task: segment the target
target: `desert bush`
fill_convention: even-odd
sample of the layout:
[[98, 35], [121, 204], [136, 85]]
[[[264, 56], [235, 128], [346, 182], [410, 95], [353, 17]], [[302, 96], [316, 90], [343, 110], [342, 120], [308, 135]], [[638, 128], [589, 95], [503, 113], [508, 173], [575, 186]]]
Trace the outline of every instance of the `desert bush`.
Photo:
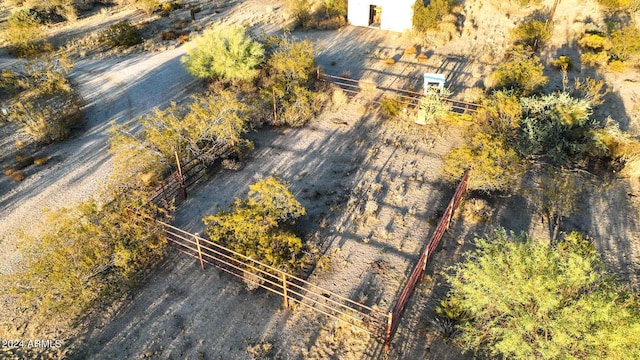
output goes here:
[[617, 122], [613, 121], [609, 121], [607, 126], [601, 129], [594, 129], [593, 134], [595, 141], [594, 147], [591, 152], [593, 156], [605, 158], [609, 157], [613, 160], [618, 161], [623, 163], [632, 159], [637, 159], [640, 155], [640, 141], [627, 133], [620, 130]]
[[452, 93], [446, 88], [439, 92], [429, 92], [423, 95], [420, 102], [417, 114], [417, 118], [416, 122], [422, 124], [429, 124], [438, 126], [441, 120], [447, 116], [450, 112], [452, 107], [451, 103], [447, 99]]
[[[164, 110], [156, 109], [150, 114], [138, 120], [142, 126], [142, 132], [133, 136], [128, 128], [114, 127], [111, 136], [111, 151], [114, 157], [114, 169], [112, 182], [120, 184], [125, 187], [144, 188], [147, 176], [152, 179], [161, 177], [167, 169], [175, 166], [175, 158], [176, 152], [181, 162], [185, 163], [193, 159], [198, 158], [206, 163], [217, 158], [220, 154], [209, 152], [213, 147], [225, 143], [237, 152], [241, 151], [244, 147], [252, 147], [251, 143], [240, 136], [248, 130], [246, 115], [249, 110], [247, 105], [239, 100], [236, 95], [227, 90], [208, 96], [195, 96], [188, 109], [172, 104]], [[148, 174], [141, 179], [142, 174]]]
[[323, 3], [327, 18], [338, 17], [346, 17], [347, 14], [348, 2], [347, 0], [324, 0]]
[[495, 191], [508, 190], [519, 178], [522, 173], [523, 168], [517, 153], [502, 140], [479, 132], [469, 139], [465, 144], [452, 150], [445, 158], [445, 165], [443, 171], [445, 178], [451, 181], [458, 181], [469, 167], [474, 167], [468, 185], [469, 189], [480, 190], [488, 192]]
[[45, 34], [42, 28], [44, 21], [44, 15], [38, 10], [22, 8], [11, 13], [7, 20], [7, 24], [4, 29], [3, 34], [4, 39], [10, 44], [12, 53], [19, 57], [34, 57], [51, 49], [49, 44], [44, 43]]
[[286, 8], [291, 15], [294, 21], [296, 26], [301, 26], [306, 27], [305, 25], [309, 23], [313, 18], [310, 8], [310, 3], [306, 0], [287, 0], [285, 3]]
[[483, 107], [479, 108], [475, 116], [476, 121], [480, 126], [483, 132], [500, 138], [506, 141], [512, 140], [517, 134], [520, 128], [520, 124], [522, 117], [522, 108], [518, 96], [512, 91], [495, 91], [485, 101]]
[[640, 54], [640, 29], [634, 26], [630, 26], [611, 32], [611, 47], [609, 52], [613, 60], [626, 61], [632, 57]]
[[398, 116], [404, 107], [404, 105], [397, 98], [383, 97], [380, 101], [380, 109], [383, 115], [387, 117], [394, 117]]
[[527, 96], [536, 92], [544, 86], [548, 82], [548, 78], [543, 75], [543, 66], [540, 62], [540, 59], [534, 54], [520, 46], [514, 46], [507, 52], [505, 61], [501, 62], [496, 69], [490, 76], [492, 83], [494, 89], [512, 89], [522, 95]]
[[563, 71], [568, 71], [572, 69], [573, 69], [573, 61], [568, 56], [562, 55], [556, 59], [552, 61], [552, 65], [558, 69], [559, 69]]
[[490, 358], [526, 359], [590, 358], [633, 359], [640, 357], [640, 348], [636, 345], [640, 339], [640, 301], [635, 293], [613, 282], [612, 277], [607, 273], [592, 244], [577, 233], [570, 233], [554, 247], [521, 235], [508, 234], [505, 230], [501, 229], [483, 239], [476, 239], [476, 250], [468, 254], [466, 261], [455, 266], [453, 274], [446, 276], [452, 287], [447, 296], [467, 318], [459, 324], [460, 335], [453, 341], [464, 349], [481, 353]]
[[584, 65], [594, 67], [605, 67], [608, 63], [609, 59], [609, 55], [606, 51], [602, 51], [597, 53], [585, 53], [581, 54], [581, 63]]
[[436, 29], [445, 16], [450, 14], [450, 7], [449, 0], [432, 0], [426, 7], [423, 0], [416, 0], [413, 6], [413, 25], [414, 29], [420, 32], [424, 32], [430, 29]]
[[277, 268], [297, 272], [303, 262], [303, 252], [304, 246], [301, 239], [290, 230], [290, 226], [300, 217], [306, 214], [304, 207], [299, 203], [283, 183], [270, 176], [251, 185], [247, 200], [241, 200], [237, 199], [228, 211], [220, 211], [217, 215], [203, 217], [206, 228], [206, 233], [211, 240], [219, 243], [239, 253]]
[[265, 71], [266, 75], [262, 80], [262, 98], [273, 108], [275, 99], [276, 114], [271, 123], [275, 125], [301, 126], [309, 120], [320, 110], [321, 104], [316, 92], [311, 90], [315, 76], [315, 63], [313, 45], [307, 41], [296, 42], [289, 38], [281, 38], [275, 46], [266, 63]]
[[348, 96], [347, 95], [342, 89], [338, 87], [334, 87], [332, 91], [332, 96], [331, 101], [334, 108], [338, 109], [347, 104], [349, 100]]
[[121, 21], [112, 25], [111, 25], [100, 34], [100, 41], [112, 47], [130, 47], [141, 43], [142, 39], [137, 28], [128, 21]]
[[544, 22], [536, 20], [531, 20], [519, 24], [518, 26], [511, 31], [511, 36], [513, 39], [515, 44], [526, 46], [533, 47], [537, 40], [539, 45], [541, 45], [548, 41], [551, 37], [551, 32], [546, 27]]
[[611, 48], [611, 44], [608, 38], [602, 35], [598, 34], [585, 34], [578, 42], [579, 46], [584, 49], [594, 52], [598, 52], [605, 51], [609, 50]]
[[158, 0], [135, 0], [135, 1], [134, 5], [139, 9], [146, 13], [147, 15], [151, 15], [154, 11], [158, 10], [160, 6], [160, 4]]
[[82, 118], [81, 108], [82, 102], [81, 98], [71, 87], [66, 77], [72, 66], [63, 56], [56, 61], [49, 59], [26, 63], [21, 70], [5, 69], [0, 86], [8, 90], [17, 100], [10, 105], [9, 119], [16, 122], [36, 141], [46, 143], [63, 140], [67, 138], [73, 128], [80, 126]]
[[20, 248], [25, 257], [24, 266], [10, 276], [13, 282], [13, 292], [19, 306], [32, 315], [32, 319], [69, 322], [77, 319], [97, 302], [106, 300], [109, 295], [123, 290], [135, 283], [140, 271], [162, 257], [165, 240], [160, 227], [148, 218], [162, 214], [143, 198], [115, 194], [112, 201], [101, 203], [92, 200], [49, 213], [45, 221], [47, 230], [40, 237], [23, 239]]
[[518, 145], [519, 151], [523, 157], [539, 156], [553, 163], [566, 163], [572, 160], [579, 160], [585, 155], [592, 141], [590, 130], [598, 124], [591, 118], [592, 106], [587, 100], [574, 98], [565, 93], [560, 93], [539, 97], [521, 98], [522, 114], [521, 128]]
[[640, 7], [640, 3], [636, 0], [598, 0], [598, 3], [605, 8], [608, 12], [621, 12], [628, 11], [632, 12], [637, 11]]
[[410, 46], [404, 50], [404, 55], [411, 56], [415, 55], [417, 54], [417, 50], [415, 46]]
[[200, 78], [212, 79], [217, 78], [246, 81], [252, 80], [257, 74], [256, 67], [263, 62], [264, 50], [262, 45], [250, 37], [242, 27], [236, 26], [221, 26], [211, 30], [207, 30], [201, 35], [195, 38], [188, 44], [187, 53], [182, 59], [185, 68], [193, 75]]

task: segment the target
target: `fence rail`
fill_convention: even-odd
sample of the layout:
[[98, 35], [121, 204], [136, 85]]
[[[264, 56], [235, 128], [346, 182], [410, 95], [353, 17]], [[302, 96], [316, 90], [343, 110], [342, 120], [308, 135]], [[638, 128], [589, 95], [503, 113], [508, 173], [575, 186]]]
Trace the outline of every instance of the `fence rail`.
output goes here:
[[466, 191], [470, 172], [468, 170], [464, 175], [438, 224], [433, 234], [424, 249], [419, 259], [407, 281], [390, 315], [390, 319], [385, 338], [385, 346], [388, 347], [390, 341], [393, 337], [398, 327], [403, 314], [410, 298], [414, 292], [417, 285], [422, 279], [425, 273], [428, 262], [432, 257], [443, 235], [449, 228], [454, 213]]
[[[354, 96], [363, 91], [363, 87], [380, 90], [377, 94], [371, 94], [371, 102], [379, 106], [385, 93], [390, 92], [396, 94], [396, 100], [408, 108], [418, 108], [420, 100], [424, 95], [423, 93], [398, 88], [379, 86], [372, 81], [360, 80], [337, 76], [327, 74], [317, 71], [317, 80], [330, 84], [339, 88], [349, 95]], [[476, 112], [481, 105], [473, 103], [461, 101], [449, 98], [442, 99], [451, 105], [452, 112], [463, 114]]]
[[283, 297], [285, 306], [294, 303], [307, 307], [328, 316], [345, 322], [383, 340], [387, 323], [388, 314], [380, 310], [365, 305], [343, 296], [322, 288], [305, 280], [233, 251], [221, 245], [163, 222], [156, 220], [164, 229], [165, 236], [171, 245], [181, 252], [199, 260], [202, 270], [208, 264], [251, 284]]
[[178, 169], [165, 178], [150, 194], [151, 202], [160, 205], [165, 205], [176, 199], [185, 199], [187, 195], [187, 190], [194, 185], [207, 174], [208, 171], [220, 165], [222, 159], [232, 154], [233, 148], [225, 143], [220, 142], [214, 144], [210, 149], [184, 164], [180, 165]]

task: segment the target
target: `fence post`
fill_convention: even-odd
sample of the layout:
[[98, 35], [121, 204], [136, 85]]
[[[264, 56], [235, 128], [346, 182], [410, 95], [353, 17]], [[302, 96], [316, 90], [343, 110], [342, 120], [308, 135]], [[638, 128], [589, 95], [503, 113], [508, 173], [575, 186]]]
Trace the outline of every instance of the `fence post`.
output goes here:
[[272, 89], [273, 105], [274, 123], [275, 124], [277, 124], [277, 107], [275, 91], [275, 87], [273, 88]]
[[390, 343], [392, 334], [393, 320], [393, 312], [389, 312], [388, 314], [387, 323], [387, 327], [385, 335], [385, 342], [384, 346], [385, 352], [388, 352], [390, 347]]
[[204, 272], [204, 263], [202, 255], [202, 252], [199, 239], [198, 233], [197, 232], [194, 236], [196, 243], [198, 254], [201, 266], [201, 268]]
[[286, 275], [283, 271], [282, 275], [283, 291], [284, 302], [284, 306], [287, 310], [289, 307], [289, 302], [287, 292], [287, 282]]
[[180, 162], [177, 151], [174, 151], [177, 166], [178, 170], [180, 188], [181, 188], [183, 196], [183, 200], [187, 198], [187, 194], [185, 185], [184, 184], [184, 180]]

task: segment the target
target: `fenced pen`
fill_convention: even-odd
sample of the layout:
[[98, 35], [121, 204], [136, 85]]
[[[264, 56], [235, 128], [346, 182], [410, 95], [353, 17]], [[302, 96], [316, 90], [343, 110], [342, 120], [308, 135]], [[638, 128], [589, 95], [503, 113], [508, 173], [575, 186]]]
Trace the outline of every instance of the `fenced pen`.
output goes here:
[[[463, 177], [430, 239], [425, 246], [418, 261], [401, 292], [398, 299], [390, 312], [370, 307], [320, 287], [300, 278], [233, 251], [221, 245], [158, 220], [153, 220], [160, 224], [170, 245], [179, 251], [198, 260], [203, 271], [207, 263], [228, 274], [239, 278], [257, 288], [262, 288], [282, 297], [285, 308], [294, 303], [330, 317], [347, 323], [364, 331], [383, 342], [387, 350], [398, 327], [409, 300], [418, 284], [423, 277], [428, 263], [435, 251], [445, 231], [449, 228], [454, 212], [466, 191], [469, 171]], [[158, 200], [167, 201], [168, 194], [186, 196], [186, 189], [196, 183], [209, 166], [186, 164], [190, 166], [185, 172], [180, 168], [162, 183], [162, 189], [156, 190]]]
[[[340, 89], [352, 98], [357, 94], [366, 93], [367, 100], [376, 105], [380, 105], [382, 100], [390, 94], [392, 94], [394, 100], [401, 104], [408, 109], [413, 109], [419, 107], [420, 101], [424, 93], [391, 87], [380, 86], [370, 80], [360, 80], [337, 76], [326, 74], [318, 70], [317, 75], [317, 80], [331, 85]], [[451, 110], [456, 113], [463, 114], [476, 112], [481, 105], [448, 98], [442, 98], [451, 105]]]

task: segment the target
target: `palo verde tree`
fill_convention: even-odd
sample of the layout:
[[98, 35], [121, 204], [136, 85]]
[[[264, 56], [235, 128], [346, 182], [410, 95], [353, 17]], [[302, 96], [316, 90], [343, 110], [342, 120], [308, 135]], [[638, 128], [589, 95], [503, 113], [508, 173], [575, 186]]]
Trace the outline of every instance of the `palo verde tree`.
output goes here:
[[228, 211], [221, 211], [216, 215], [203, 217], [203, 221], [206, 227], [206, 233], [211, 240], [219, 243], [239, 253], [274, 267], [294, 271], [298, 270], [304, 259], [303, 254], [304, 246], [301, 239], [291, 230], [291, 226], [300, 217], [306, 214], [304, 207], [299, 203], [283, 183], [270, 176], [251, 185], [247, 200], [237, 199]]
[[40, 236], [22, 239], [21, 251], [25, 256], [24, 265], [16, 273], [9, 275], [12, 291], [16, 297], [18, 305], [36, 319], [49, 319], [45, 321], [73, 321], [108, 294], [116, 294], [134, 284], [140, 270], [148, 266], [163, 255], [164, 238], [158, 225], [149, 219], [159, 214], [162, 219], [162, 212], [138, 194], [116, 192], [113, 197], [104, 201], [91, 200], [49, 213], [45, 222], [47, 230]]
[[192, 40], [187, 47], [186, 54], [182, 59], [185, 68], [193, 75], [200, 78], [211, 79], [219, 78], [231, 81], [237, 80], [244, 81], [251, 81], [258, 73], [256, 67], [263, 62], [264, 50], [260, 43], [251, 38], [244, 28], [239, 26], [220, 26], [211, 30], [207, 30], [201, 35]]
[[272, 125], [278, 125], [301, 126], [309, 120], [319, 110], [320, 106], [317, 95], [312, 89], [315, 73], [315, 62], [313, 46], [309, 41], [301, 41], [297, 42], [288, 37], [278, 38], [272, 37], [268, 39], [270, 54], [265, 67], [266, 75], [262, 80], [262, 96], [271, 106], [276, 108]]
[[575, 232], [566, 235], [563, 240], [553, 246], [530, 239], [524, 235], [516, 236], [502, 229], [484, 239], [476, 239], [477, 250], [469, 254], [466, 261], [454, 267], [454, 271], [448, 278], [452, 288], [438, 313], [445, 314], [456, 314], [460, 335], [454, 340], [465, 349], [495, 357], [513, 359], [640, 359], [640, 300], [637, 295], [615, 283], [605, 272], [592, 244]]
[[[139, 133], [134, 133], [129, 129], [117, 126], [112, 130], [111, 151], [114, 155], [114, 174], [118, 183], [125, 186], [151, 184], [167, 169], [175, 166], [176, 156], [184, 163], [196, 158], [208, 162], [220, 156], [215, 150], [225, 146], [239, 152], [243, 147], [251, 147], [252, 143], [241, 136], [249, 129], [246, 119], [249, 107], [229, 91], [221, 91], [207, 96], [195, 96], [192, 103], [186, 108], [173, 104], [163, 110], [155, 109], [153, 113], [140, 119], [143, 130]], [[130, 179], [128, 182], [121, 179]]]

